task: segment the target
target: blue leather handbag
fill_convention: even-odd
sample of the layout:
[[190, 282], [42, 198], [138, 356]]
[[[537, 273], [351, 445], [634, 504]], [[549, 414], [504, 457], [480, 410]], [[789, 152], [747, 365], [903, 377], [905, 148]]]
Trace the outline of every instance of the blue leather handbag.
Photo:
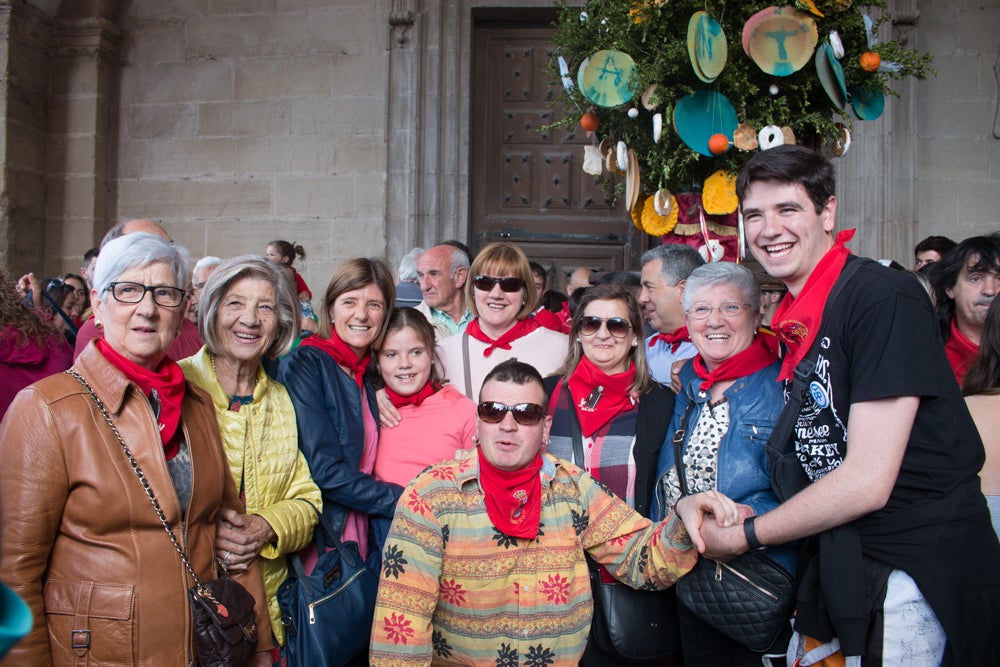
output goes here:
[[312, 571], [307, 573], [299, 554], [289, 554], [289, 576], [278, 589], [277, 597], [286, 634], [288, 664], [292, 667], [321, 665], [342, 666], [368, 647], [379, 579], [361, 557], [356, 542], [341, 542], [329, 529], [318, 511], [319, 518], [315, 542], [318, 558]]

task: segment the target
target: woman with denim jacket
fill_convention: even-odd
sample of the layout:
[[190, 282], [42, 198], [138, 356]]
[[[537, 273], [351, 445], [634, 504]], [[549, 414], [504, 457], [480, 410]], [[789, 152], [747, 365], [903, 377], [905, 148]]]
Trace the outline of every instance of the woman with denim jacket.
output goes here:
[[[711, 263], [698, 268], [688, 277], [682, 299], [689, 332], [699, 354], [683, 366], [680, 375], [682, 388], [677, 398], [666, 441], [659, 454], [654, 511], [660, 518], [668, 514], [681, 495], [673, 442], [674, 434], [682, 430], [683, 473], [690, 492], [717, 490], [744, 506], [747, 517], [762, 514], [779, 504], [771, 489], [766, 443], [785, 402], [777, 377], [780, 363], [757, 334], [760, 322], [759, 291], [751, 272], [733, 263]], [[682, 650], [687, 664], [729, 666], [760, 666], [762, 654], [751, 651], [714, 630], [681, 606], [679, 610]], [[791, 547], [770, 548], [766, 555], [794, 574], [794, 551]], [[785, 654], [781, 637], [767, 654]]]

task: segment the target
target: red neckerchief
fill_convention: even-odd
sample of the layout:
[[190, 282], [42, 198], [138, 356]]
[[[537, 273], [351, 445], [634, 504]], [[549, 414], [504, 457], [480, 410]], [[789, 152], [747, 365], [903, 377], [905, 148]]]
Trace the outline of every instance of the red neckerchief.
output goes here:
[[488, 357], [492, 354], [493, 350], [498, 348], [508, 350], [512, 349], [510, 343], [529, 334], [541, 326], [533, 317], [526, 317], [515, 322], [513, 327], [496, 339], [491, 338], [481, 329], [478, 316], [468, 324], [466, 331], [472, 337], [489, 345], [484, 352], [484, 357]]
[[370, 349], [361, 357], [334, 332], [331, 332], [330, 338], [324, 339], [316, 335], [307, 337], [301, 342], [301, 346], [311, 346], [316, 347], [330, 355], [338, 364], [350, 370], [359, 388], [363, 388], [363, 378], [371, 358]]
[[[610, 376], [593, 364], [587, 357], [583, 356], [568, 380], [571, 398], [576, 403], [572, 407], [576, 410], [582, 433], [585, 437], [589, 437], [620, 414], [629, 410], [635, 405], [631, 395], [631, 388], [635, 378], [635, 366], [631, 361], [628, 370]], [[590, 393], [598, 386], [602, 386], [604, 391], [593, 410], [582, 407]], [[584, 462], [576, 462], [582, 467]]]
[[963, 383], [965, 374], [977, 357], [980, 347], [966, 337], [959, 329], [954, 318], [951, 323], [951, 333], [945, 344], [945, 350], [946, 356], [959, 384]]
[[483, 490], [487, 513], [494, 526], [504, 534], [520, 538], [534, 539], [537, 535], [540, 522], [541, 506], [541, 481], [539, 473], [542, 466], [541, 454], [537, 454], [534, 460], [522, 469], [514, 471], [499, 470], [490, 464], [479, 447], [479, 480]]
[[658, 333], [654, 334], [650, 339], [648, 345], [651, 349], [657, 342], [661, 340], [671, 347], [671, 353], [676, 352], [682, 342], [690, 341], [689, 332], [687, 326], [682, 326], [670, 334]]
[[158, 425], [166, 459], [170, 460], [178, 453], [180, 445], [179, 428], [181, 418], [181, 410], [186, 387], [184, 376], [180, 367], [176, 362], [165, 356], [155, 371], [144, 368], [120, 354], [103, 338], [96, 338], [95, 343], [98, 351], [130, 380], [138, 386], [147, 398], [155, 388], [160, 405], [158, 419]]
[[723, 361], [712, 371], [708, 370], [700, 353], [694, 357], [693, 366], [696, 375], [704, 381], [698, 386], [702, 390], [708, 390], [715, 382], [722, 382], [748, 376], [774, 362], [777, 358], [761, 337], [757, 335], [749, 347]]
[[815, 266], [798, 297], [793, 297], [789, 291], [780, 303], [773, 317], [771, 326], [790, 350], [784, 359], [778, 380], [786, 380], [792, 377], [795, 368], [808, 352], [821, 326], [822, 315], [830, 292], [840, 275], [851, 251], [843, 245], [852, 239], [856, 229], [838, 231], [834, 244]]
[[393, 405], [397, 408], [407, 405], [412, 405], [419, 407], [424, 400], [438, 391], [441, 388], [428, 380], [420, 390], [413, 394], [404, 396], [392, 390], [389, 386], [385, 386], [386, 395], [390, 400]]

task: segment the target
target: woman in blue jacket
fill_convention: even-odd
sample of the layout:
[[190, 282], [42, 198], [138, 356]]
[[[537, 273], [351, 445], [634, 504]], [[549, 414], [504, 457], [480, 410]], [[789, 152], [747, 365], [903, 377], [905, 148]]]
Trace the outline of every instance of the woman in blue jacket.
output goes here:
[[329, 528], [346, 540], [357, 542], [364, 559], [382, 550], [371, 527], [371, 520], [380, 520], [387, 527], [402, 489], [399, 485], [375, 480], [373, 476], [379, 434], [374, 389], [365, 376], [371, 357], [371, 345], [384, 334], [389, 308], [396, 297], [391, 270], [380, 260], [359, 258], [347, 261], [334, 272], [326, 291], [320, 315], [320, 333], [307, 338], [281, 361], [277, 378], [288, 389], [296, 414], [299, 443], [313, 477], [323, 496], [323, 516]]
[[[681, 496], [673, 443], [674, 434], [683, 428], [683, 471], [690, 493], [715, 490], [746, 506], [747, 515], [761, 514], [779, 505], [771, 489], [768, 460], [765, 445], [784, 404], [782, 389], [776, 378], [781, 364], [758, 336], [760, 294], [751, 272], [733, 263], [711, 263], [698, 268], [688, 277], [682, 298], [688, 329], [699, 354], [684, 365], [680, 373], [682, 388], [677, 398], [667, 438], [659, 454], [654, 513], [663, 518]], [[679, 610], [682, 650], [687, 664], [729, 666], [760, 666], [762, 653], [752, 652], [709, 627], [681, 606]], [[794, 574], [794, 552], [790, 547], [770, 548], [766, 555]], [[775, 645], [767, 654], [784, 654], [787, 647]]]

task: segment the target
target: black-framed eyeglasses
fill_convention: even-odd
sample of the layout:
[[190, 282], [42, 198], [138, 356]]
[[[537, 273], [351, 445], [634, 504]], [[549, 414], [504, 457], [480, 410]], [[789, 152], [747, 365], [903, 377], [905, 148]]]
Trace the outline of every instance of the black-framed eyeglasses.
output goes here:
[[584, 316], [580, 318], [580, 334], [588, 336], [599, 333], [602, 323], [606, 326], [609, 334], [615, 338], [622, 339], [626, 337], [631, 329], [631, 325], [629, 321], [621, 317], [602, 318], [595, 316]]
[[497, 277], [482, 275], [478, 275], [473, 278], [473, 284], [477, 289], [488, 292], [492, 290], [495, 285], [499, 284], [502, 291], [508, 293], [512, 293], [519, 292], [524, 289], [525, 283], [522, 279], [515, 277]]
[[750, 308], [750, 304], [730, 302], [731, 303], [725, 303], [717, 307], [709, 306], [704, 304], [695, 306], [687, 311], [688, 316], [696, 320], [704, 320], [708, 318], [714, 310], [718, 310], [723, 317], [728, 319], [738, 317], [745, 309]]
[[141, 302], [145, 296], [146, 292], [150, 292], [155, 304], [164, 307], [176, 308], [182, 304], [186, 294], [185, 290], [171, 286], [157, 285], [149, 286], [134, 282], [114, 282], [109, 284], [107, 289], [117, 301], [129, 304], [136, 304]]
[[484, 422], [492, 424], [500, 423], [505, 418], [507, 411], [512, 414], [516, 422], [522, 425], [529, 426], [538, 424], [545, 417], [545, 410], [541, 405], [533, 403], [522, 403], [510, 406], [494, 401], [483, 401], [478, 404], [477, 413], [480, 419]]

